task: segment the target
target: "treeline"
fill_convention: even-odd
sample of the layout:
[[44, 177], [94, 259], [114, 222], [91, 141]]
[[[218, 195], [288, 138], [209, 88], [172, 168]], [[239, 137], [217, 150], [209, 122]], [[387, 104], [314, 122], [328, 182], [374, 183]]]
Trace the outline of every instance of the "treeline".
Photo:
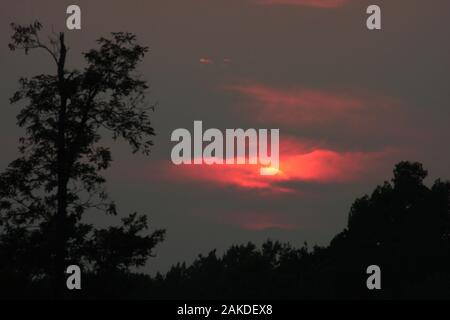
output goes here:
[[[372, 193], [356, 200], [350, 210], [347, 228], [333, 238], [329, 246], [309, 248], [306, 244], [301, 248], [295, 248], [287, 244], [267, 240], [259, 249], [252, 243], [232, 247], [219, 257], [214, 250], [205, 256], [199, 256], [191, 265], [181, 264], [172, 267], [164, 276], [160, 275], [149, 281], [151, 288], [146, 296], [150, 298], [234, 299], [238, 298], [309, 299], [381, 298], [385, 299], [408, 298], [450, 298], [450, 183], [437, 180], [428, 188], [424, 183], [427, 173], [419, 163], [402, 162], [395, 167], [393, 180], [377, 187]], [[368, 291], [366, 284], [366, 268], [374, 264], [380, 266], [382, 274], [382, 290]]]
[[[428, 174], [419, 163], [402, 162], [395, 167], [393, 180], [377, 187], [372, 193], [356, 200], [350, 210], [347, 228], [333, 238], [329, 246], [309, 249], [306, 245], [298, 249], [286, 244], [268, 241], [259, 248], [252, 244], [231, 247], [221, 258], [213, 251], [206, 256], [200, 256], [189, 266], [179, 264], [171, 268], [165, 276], [159, 276], [152, 280], [152, 298], [219, 298], [328, 299], [363, 298], [450, 298], [450, 183], [436, 180], [430, 189], [422, 182]], [[378, 265], [381, 269], [382, 290], [368, 291], [366, 284], [366, 268], [371, 265]]]
[[[200, 255], [191, 265], [181, 263], [174, 266], [164, 275], [159, 274], [155, 277], [124, 271], [90, 273], [83, 278], [83, 290], [73, 294], [73, 298], [175, 299], [388, 299], [419, 298], [450, 298], [450, 212], [449, 207], [450, 183], [438, 180], [429, 188], [422, 182], [428, 173], [417, 163], [402, 162], [395, 167], [393, 180], [376, 188], [372, 193], [356, 200], [351, 207], [347, 228], [333, 238], [329, 246], [308, 248], [306, 244], [300, 248], [295, 248], [288, 244], [268, 240], [260, 248], [251, 243], [230, 247], [221, 257], [214, 250], [205, 256]], [[382, 290], [368, 290], [366, 286], [366, 268], [374, 264], [380, 266]], [[44, 278], [22, 288], [28, 288], [31, 295], [44, 292], [46, 287]]]

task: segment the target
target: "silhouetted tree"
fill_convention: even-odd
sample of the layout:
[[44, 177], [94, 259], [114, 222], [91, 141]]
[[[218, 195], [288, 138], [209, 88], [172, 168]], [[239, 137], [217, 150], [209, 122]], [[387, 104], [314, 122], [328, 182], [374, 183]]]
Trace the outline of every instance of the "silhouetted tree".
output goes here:
[[[393, 297], [413, 295], [422, 296], [424, 292], [415, 292], [413, 287], [438, 275], [444, 275], [447, 279], [446, 289], [440, 293], [438, 289], [432, 293], [439, 296], [450, 297], [450, 210], [449, 205], [450, 183], [437, 180], [430, 189], [424, 183], [427, 173], [419, 163], [401, 162], [395, 166], [392, 182], [385, 182], [382, 186], [378, 186], [370, 196], [365, 196], [356, 200], [351, 208], [348, 223], [348, 228], [334, 238], [329, 248], [331, 256], [339, 272], [346, 273], [347, 277], [341, 277], [343, 282], [338, 287], [348, 289], [339, 291], [346, 296], [363, 297], [368, 295], [365, 283], [360, 281], [361, 277], [359, 273], [364, 272], [367, 265], [376, 264], [383, 269], [383, 295]], [[427, 289], [433, 289], [430, 282]]]
[[137, 44], [135, 36], [129, 33], [112, 33], [111, 38], [100, 38], [97, 42], [99, 47], [83, 54], [87, 65], [81, 70], [68, 70], [66, 63], [68, 51], [63, 32], [47, 44], [41, 42], [39, 34], [42, 27], [39, 21], [27, 26], [12, 24], [13, 32], [10, 50], [24, 50], [26, 54], [35, 49], [43, 49], [55, 63], [55, 73], [20, 79], [20, 88], [11, 99], [11, 103], [23, 102], [21, 110], [17, 117], [18, 125], [26, 129], [26, 135], [20, 139], [20, 157], [11, 163], [0, 177], [0, 246], [1, 272], [14, 288], [21, 290], [34, 282], [51, 277], [53, 290], [58, 297], [62, 297], [65, 286], [64, 270], [70, 263], [81, 265], [84, 269], [97, 274], [126, 271], [131, 267], [142, 266], [152, 254], [152, 249], [163, 239], [164, 231], [158, 230], [152, 233], [142, 233], [148, 228], [146, 216], [140, 216], [135, 213], [122, 219], [124, 225], [100, 229], [82, 219], [87, 211], [99, 210], [111, 215], [117, 215], [116, 206], [108, 197], [104, 189], [105, 180], [100, 173], [109, 167], [111, 162], [110, 148], [101, 144], [104, 134], [109, 131], [114, 139], [122, 138], [131, 145], [133, 152], [149, 153], [154, 133], [149, 117], [150, 106], [145, 101], [147, 83], [136, 75], [136, 67], [149, 49]]

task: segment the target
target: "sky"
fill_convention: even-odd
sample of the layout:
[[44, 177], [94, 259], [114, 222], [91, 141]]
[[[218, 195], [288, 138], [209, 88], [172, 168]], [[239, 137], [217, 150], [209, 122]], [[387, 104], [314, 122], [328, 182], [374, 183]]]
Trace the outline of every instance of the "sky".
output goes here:
[[[172, 264], [183, 261], [190, 262], [198, 255], [216, 248], [220, 252], [232, 245], [251, 241], [258, 244], [269, 238], [300, 246], [306, 241], [311, 245], [325, 245], [346, 226], [347, 217], [352, 202], [392, 177], [393, 166], [401, 160], [420, 161], [430, 173], [427, 184], [438, 178], [450, 179], [450, 126], [450, 40], [450, 2], [446, 0], [197, 0], [57, 1], [5, 0], [0, 3], [0, 149], [0, 171], [17, 156], [17, 141], [22, 132], [15, 124], [17, 109], [7, 101], [18, 86], [17, 80], [23, 76], [54, 72], [51, 60], [42, 51], [27, 55], [9, 51], [10, 22], [27, 23], [39, 19], [46, 27], [45, 32], [64, 31], [70, 48], [68, 62], [70, 69], [84, 66], [81, 53], [95, 46], [95, 39], [114, 31], [129, 31], [135, 33], [140, 44], [149, 46], [150, 51], [138, 68], [139, 74], [151, 84], [148, 100], [159, 104], [151, 118], [157, 134], [150, 157], [131, 154], [130, 148], [122, 143], [113, 143], [113, 165], [106, 173], [108, 191], [124, 215], [135, 211], [148, 214], [151, 228], [167, 228], [167, 238], [156, 250], [157, 256], [142, 270], [150, 273], [166, 271]], [[251, 128], [280, 129], [280, 173], [273, 176], [261, 176], [256, 166], [174, 166], [170, 159], [172, 130], [185, 127], [192, 132], [194, 120], [202, 120], [204, 128]], [[66, 7], [71, 4], [80, 5], [82, 13], [82, 31], [69, 31], [65, 29]], [[366, 7], [378, 4], [382, 11], [382, 31], [369, 31], [366, 27]], [[97, 215], [90, 217], [94, 223], [107, 224], [106, 218]]]

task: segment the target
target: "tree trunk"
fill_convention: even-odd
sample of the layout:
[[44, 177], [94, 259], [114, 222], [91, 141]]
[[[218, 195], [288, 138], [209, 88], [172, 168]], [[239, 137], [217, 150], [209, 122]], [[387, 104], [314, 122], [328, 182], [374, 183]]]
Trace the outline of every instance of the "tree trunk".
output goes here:
[[67, 97], [64, 71], [67, 52], [64, 41], [64, 35], [62, 32], [59, 37], [60, 49], [58, 63], [58, 83], [60, 99], [60, 106], [58, 118], [58, 134], [56, 143], [57, 153], [57, 209], [55, 223], [55, 238], [54, 275], [53, 283], [55, 298], [59, 299], [63, 298], [66, 289], [65, 284], [66, 254], [67, 233], [66, 226], [67, 194], [68, 173], [67, 162], [67, 155], [65, 135], [66, 127], [66, 119]]

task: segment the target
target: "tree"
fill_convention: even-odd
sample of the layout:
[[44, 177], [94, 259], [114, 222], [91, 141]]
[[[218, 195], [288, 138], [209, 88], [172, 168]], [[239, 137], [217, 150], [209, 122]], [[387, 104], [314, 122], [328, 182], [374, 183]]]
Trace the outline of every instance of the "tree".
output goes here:
[[68, 51], [63, 33], [51, 38], [49, 44], [41, 42], [39, 34], [43, 26], [38, 22], [25, 26], [11, 24], [13, 32], [10, 50], [24, 50], [27, 55], [32, 50], [44, 50], [55, 63], [55, 73], [20, 79], [20, 88], [11, 99], [12, 104], [22, 103], [22, 108], [17, 117], [18, 125], [26, 129], [26, 135], [20, 139], [20, 157], [9, 165], [5, 172], [0, 175], [0, 257], [8, 262], [3, 271], [29, 282], [51, 277], [54, 291], [57, 297], [62, 297], [65, 286], [64, 270], [69, 263], [81, 264], [85, 269], [98, 273], [108, 270], [124, 271], [133, 266], [142, 266], [152, 254], [152, 249], [164, 238], [164, 230], [157, 230], [150, 234], [141, 234], [148, 228], [146, 215], [140, 216], [135, 213], [123, 219], [123, 226], [100, 229], [84, 221], [85, 213], [99, 210], [109, 215], [117, 215], [115, 203], [109, 199], [104, 187], [105, 180], [101, 173], [110, 166], [112, 160], [110, 148], [102, 144], [105, 133], [110, 132], [114, 140], [120, 138], [128, 142], [134, 152], [149, 154], [154, 132], [148, 113], [154, 108], [146, 102], [145, 95], [149, 85], [136, 74], [136, 67], [148, 51], [147, 47], [139, 46], [133, 34], [120, 32], [111, 34], [110, 38], [100, 38], [97, 42], [99, 47], [83, 54], [87, 65], [82, 70], [67, 70], [66, 63]]
[[384, 282], [383, 293], [384, 297], [424, 296], [425, 287], [415, 291], [421, 281], [425, 283], [435, 277], [444, 275], [447, 287], [445, 291], [439, 292], [436, 283], [426, 283], [426, 289], [433, 292], [435, 296], [448, 298], [450, 294], [450, 275], [448, 271], [450, 266], [450, 209], [449, 205], [450, 183], [436, 180], [430, 189], [424, 183], [427, 172], [420, 163], [400, 162], [395, 166], [393, 180], [375, 188], [372, 193], [356, 200], [350, 210], [347, 229], [336, 236], [331, 243], [329, 250], [338, 270], [346, 270], [348, 277], [342, 277], [343, 281], [341, 287], [349, 290], [344, 294], [354, 297], [366, 296], [368, 293], [357, 272], [374, 263], [380, 266], [383, 272]]

